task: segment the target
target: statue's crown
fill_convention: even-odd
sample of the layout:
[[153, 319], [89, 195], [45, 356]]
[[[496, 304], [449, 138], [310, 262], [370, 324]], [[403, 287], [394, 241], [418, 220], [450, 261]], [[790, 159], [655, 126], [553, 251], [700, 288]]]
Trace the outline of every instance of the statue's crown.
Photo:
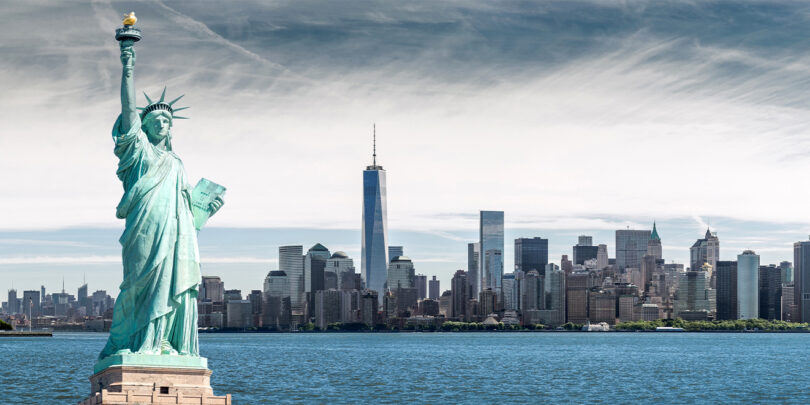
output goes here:
[[141, 114], [141, 119], [145, 118], [150, 112], [157, 111], [165, 111], [169, 112], [173, 119], [187, 119], [187, 117], [176, 116], [175, 112], [189, 108], [190, 107], [173, 108], [173, 104], [183, 97], [185, 95], [182, 95], [171, 101], [165, 102], [166, 87], [165, 86], [159, 100], [155, 103], [144, 91], [144, 95], [146, 98], [148, 103], [146, 107], [136, 107], [143, 112]]

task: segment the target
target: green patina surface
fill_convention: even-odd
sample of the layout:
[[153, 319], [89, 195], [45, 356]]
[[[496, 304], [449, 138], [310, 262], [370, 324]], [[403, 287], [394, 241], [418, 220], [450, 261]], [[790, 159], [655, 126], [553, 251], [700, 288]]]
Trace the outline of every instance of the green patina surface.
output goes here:
[[147, 106], [137, 109], [134, 81], [135, 39], [119, 35], [122, 67], [121, 98], [122, 111], [113, 128], [114, 153], [118, 158], [117, 176], [122, 182], [124, 194], [117, 208], [116, 217], [126, 220], [126, 227], [119, 241], [122, 245], [123, 279], [115, 305], [110, 335], [95, 367], [96, 372], [112, 365], [128, 365], [166, 367], [207, 367], [207, 360], [199, 356], [197, 328], [197, 294], [201, 279], [196, 224], [202, 224], [221, 207], [223, 187], [215, 197], [208, 195], [202, 206], [199, 200], [193, 212], [193, 190], [189, 183], [181, 159], [172, 151], [170, 130], [179, 110], [174, 104], [181, 98], [165, 101], [165, 89], [157, 102], [146, 96]]
[[208, 365], [207, 358], [196, 356], [162, 355], [136, 354], [116, 354], [107, 357], [97, 362], [94, 368], [94, 374], [112, 366], [125, 366], [182, 368], [186, 368], [207, 369]]

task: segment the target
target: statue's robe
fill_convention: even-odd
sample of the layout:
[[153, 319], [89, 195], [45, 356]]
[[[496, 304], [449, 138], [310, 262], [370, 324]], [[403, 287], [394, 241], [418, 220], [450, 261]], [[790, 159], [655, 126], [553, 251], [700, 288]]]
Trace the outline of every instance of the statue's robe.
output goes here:
[[198, 247], [191, 206], [191, 192], [181, 160], [173, 152], [160, 149], [150, 143], [138, 119], [127, 133], [121, 133], [120, 115], [113, 129], [116, 156], [120, 159], [117, 174], [123, 185], [125, 192], [117, 208], [117, 217], [126, 220], [126, 228], [119, 240], [123, 249], [123, 279], [115, 306], [109, 339], [99, 358], [122, 352], [153, 354], [170, 353], [198, 356], [197, 313], [197, 295], [201, 278]]

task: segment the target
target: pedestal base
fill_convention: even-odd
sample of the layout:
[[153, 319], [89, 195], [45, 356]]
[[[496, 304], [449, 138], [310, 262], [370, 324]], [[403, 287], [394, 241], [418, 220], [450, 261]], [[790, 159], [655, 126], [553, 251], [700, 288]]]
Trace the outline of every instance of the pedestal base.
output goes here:
[[205, 368], [157, 367], [121, 365], [115, 365], [106, 368], [90, 377], [91, 387], [91, 396], [78, 404], [81, 405], [136, 404], [189, 404], [212, 405], [231, 405], [231, 395], [215, 396], [210, 386], [210, 379], [211, 371]]

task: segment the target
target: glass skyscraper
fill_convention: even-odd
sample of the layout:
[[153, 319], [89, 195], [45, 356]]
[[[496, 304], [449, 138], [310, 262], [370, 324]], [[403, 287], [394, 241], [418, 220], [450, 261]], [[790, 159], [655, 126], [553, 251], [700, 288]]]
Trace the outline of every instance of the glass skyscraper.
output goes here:
[[753, 251], [747, 250], [737, 256], [737, 295], [738, 319], [754, 319], [759, 318], [759, 284], [758, 279], [759, 271], [760, 257]]
[[620, 270], [627, 268], [640, 268], [642, 257], [647, 254], [647, 250], [648, 242], [651, 238], [651, 230], [617, 230], [615, 235], [616, 241], [616, 267]]
[[480, 282], [480, 290], [492, 289], [500, 295], [501, 283], [503, 272], [504, 234], [504, 211], [480, 211], [480, 225], [479, 232], [480, 256], [479, 263], [481, 271], [479, 272]]
[[388, 255], [388, 250], [386, 186], [386, 173], [382, 166], [376, 165], [376, 142], [373, 158], [373, 165], [367, 166], [363, 174], [363, 207], [361, 251], [361, 274], [367, 288], [378, 292], [379, 299], [384, 298], [384, 287], [387, 279]]
[[795, 308], [796, 316], [792, 315], [791, 321], [798, 322], [810, 322], [810, 241], [799, 241], [794, 244], [794, 267], [793, 271]]
[[518, 238], [514, 240], [515, 253], [514, 262], [515, 266], [515, 270], [519, 270], [525, 272], [532, 270], [537, 270], [541, 275], [545, 274], [545, 267], [548, 262], [548, 239], [538, 237], [532, 238]]

